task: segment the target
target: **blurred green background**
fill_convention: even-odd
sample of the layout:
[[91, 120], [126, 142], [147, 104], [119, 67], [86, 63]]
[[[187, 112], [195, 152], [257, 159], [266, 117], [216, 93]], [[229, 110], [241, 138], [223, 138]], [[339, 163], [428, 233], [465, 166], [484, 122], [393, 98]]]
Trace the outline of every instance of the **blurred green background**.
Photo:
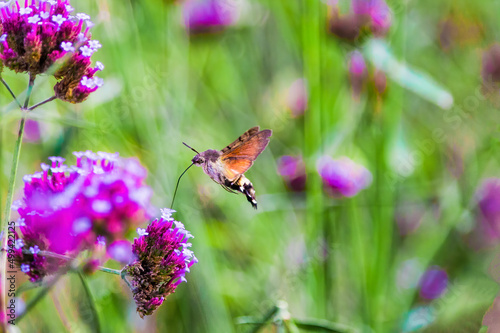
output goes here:
[[[257, 326], [237, 322], [261, 320], [279, 303], [281, 310], [261, 332], [279, 332], [289, 313], [302, 333], [311, 320], [325, 329], [331, 323], [345, 326], [345, 331], [368, 332], [477, 332], [499, 289], [489, 266], [497, 255], [494, 245], [479, 249], [471, 243], [477, 223], [476, 190], [483, 178], [500, 176], [499, 107], [481, 94], [481, 59], [483, 51], [499, 39], [500, 1], [387, 1], [392, 11], [392, 27], [384, 38], [393, 57], [433, 79], [454, 97], [455, 106], [465, 110], [456, 121], [457, 109], [444, 110], [389, 79], [385, 93], [380, 94], [367, 82], [358, 98], [354, 98], [349, 79], [348, 54], [363, 47], [369, 36], [349, 44], [328, 33], [328, 5], [318, 0], [289, 1], [261, 0], [247, 2], [238, 23], [219, 31], [189, 35], [183, 25], [182, 4], [153, 0], [101, 0], [72, 3], [78, 12], [90, 13], [94, 21], [93, 36], [104, 46], [92, 58], [105, 63], [105, 85], [82, 104], [72, 105], [57, 101], [39, 108], [28, 116], [40, 124], [41, 140], [23, 144], [17, 182], [19, 190], [22, 176], [37, 171], [48, 156], [61, 155], [73, 163], [72, 151], [86, 150], [116, 152], [125, 157], [136, 156], [149, 170], [148, 183], [154, 190], [153, 203], [158, 207], [169, 207], [178, 175], [188, 166], [194, 154], [182, 145], [183, 141], [200, 151], [225, 147], [247, 129], [257, 125], [274, 130], [270, 145], [247, 174], [255, 187], [260, 208], [255, 212], [242, 196], [228, 194], [195, 167], [181, 181], [175, 206], [177, 218], [194, 234], [193, 249], [199, 261], [187, 276], [188, 284], [181, 284], [152, 317], [140, 320], [127, 286], [116, 276], [96, 272], [89, 280], [104, 332], [246, 332]], [[17, 327], [24, 332], [90, 332], [88, 309], [78, 277], [70, 275], [60, 280], [52, 291]], [[315, 164], [321, 155], [347, 156], [364, 165], [374, 175], [371, 186], [352, 198], [333, 198], [324, 191]], [[19, 116], [6, 90], [1, 88], [1, 186], [6, 189]], [[446, 291], [440, 298], [430, 301], [419, 297], [418, 288], [410, 281], [434, 264], [447, 271], [449, 279]], [[307, 176], [306, 190], [292, 193], [277, 171], [277, 159], [284, 155], [303, 155]], [[308, 81], [309, 107], [302, 116], [293, 117], [286, 105], [287, 88], [300, 77]], [[52, 95], [52, 77], [37, 80], [31, 101], [38, 102]], [[2, 75], [17, 94], [25, 90], [28, 78], [6, 70]], [[453, 20], [456, 31], [449, 48], [441, 40], [443, 21]], [[397, 221], [415, 221], [419, 225], [403, 235]], [[408, 156], [419, 151], [420, 163], [408, 163]], [[22, 294], [28, 301], [37, 291]], [[432, 138], [440, 130], [440, 141]], [[109, 261], [106, 266], [120, 268]]]

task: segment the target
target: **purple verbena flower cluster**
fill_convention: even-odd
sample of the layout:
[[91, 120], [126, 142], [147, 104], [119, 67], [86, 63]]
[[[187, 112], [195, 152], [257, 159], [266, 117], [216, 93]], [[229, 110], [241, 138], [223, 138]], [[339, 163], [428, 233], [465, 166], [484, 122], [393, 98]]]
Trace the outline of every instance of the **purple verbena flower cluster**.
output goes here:
[[98, 61], [93, 68], [91, 58], [92, 54], [102, 47], [98, 40], [91, 40], [90, 29], [93, 25], [88, 15], [83, 13], [71, 14], [74, 10], [68, 0], [25, 0], [24, 7], [17, 1], [11, 5], [4, 5], [0, 10], [0, 59], [5, 66], [17, 72], [28, 72], [32, 78], [39, 74], [45, 73], [54, 65], [55, 72], [53, 74], [58, 81], [54, 88], [56, 98], [73, 103], [81, 103], [104, 82], [94, 74], [101, 70], [105, 67]]
[[137, 306], [137, 311], [141, 317], [152, 314], [162, 303], [167, 296], [174, 292], [176, 288], [181, 282], [186, 281], [185, 275], [197, 261], [190, 248], [192, 244], [187, 241], [193, 237], [185, 228], [182, 223], [174, 220], [171, 215], [175, 211], [168, 209], [162, 209], [162, 218], [154, 220], [146, 229], [138, 229], [139, 237], [134, 240], [132, 250], [137, 259], [125, 267], [124, 271], [130, 277], [134, 300]]
[[19, 214], [18, 226], [23, 238], [18, 240], [16, 258], [23, 272], [27, 273], [33, 281], [37, 281], [54, 270], [45, 257], [38, 254], [38, 250], [49, 251], [59, 254], [71, 255], [83, 250], [92, 249], [101, 242], [108, 243], [125, 238], [127, 232], [149, 218], [148, 210], [151, 191], [144, 183], [147, 172], [136, 159], [120, 159], [117, 154], [86, 152], [74, 152], [78, 162], [73, 166], [66, 166], [62, 157], [51, 157], [52, 165], [42, 164], [42, 171], [24, 177], [24, 196], [22, 201], [13, 207]]

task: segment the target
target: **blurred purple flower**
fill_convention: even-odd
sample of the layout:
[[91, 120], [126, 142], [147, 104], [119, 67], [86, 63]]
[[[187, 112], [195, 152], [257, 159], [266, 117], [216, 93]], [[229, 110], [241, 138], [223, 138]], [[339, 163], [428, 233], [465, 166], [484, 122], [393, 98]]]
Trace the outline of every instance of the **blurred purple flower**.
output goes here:
[[336, 160], [333, 159], [327, 156], [323, 156], [318, 162], [317, 169], [327, 189], [335, 196], [341, 196], [350, 197], [354, 196], [371, 184], [372, 180], [372, 174], [364, 166], [357, 164], [347, 157], [342, 157]]
[[396, 221], [400, 234], [404, 236], [412, 233], [421, 225], [422, 219], [424, 215], [427, 210], [425, 206], [419, 203], [409, 202], [405, 202], [402, 204], [397, 206], [395, 213], [395, 217]]
[[34, 143], [39, 142], [41, 138], [40, 126], [38, 122], [36, 120], [28, 119], [27, 119], [25, 123], [25, 130], [23, 138], [23, 142], [27, 142]]
[[134, 258], [134, 254], [132, 252], [132, 246], [130, 242], [126, 240], [117, 240], [109, 245], [107, 249], [107, 254], [113, 259], [119, 262], [127, 264], [131, 262]]
[[111, 242], [124, 239], [126, 233], [149, 218], [149, 214], [151, 190], [144, 183], [147, 172], [135, 159], [120, 159], [117, 154], [86, 152], [74, 152], [77, 159], [76, 165], [69, 167], [64, 164], [64, 158], [51, 156], [52, 165], [41, 164], [42, 171], [24, 177], [24, 199], [18, 204], [12, 206], [20, 215], [18, 223], [22, 236], [16, 253], [18, 264], [30, 265], [29, 275], [35, 282], [55, 269], [61, 263], [57, 261], [51, 267], [45, 257], [38, 254], [30, 253], [29, 248], [37, 246], [41, 250], [63, 254], [74, 253], [84, 249], [91, 249], [101, 243], [99, 235], [103, 241]]
[[390, 10], [387, 4], [384, 0], [352, 0], [352, 9], [354, 14], [363, 17], [367, 18], [371, 29], [373, 33], [377, 36], [381, 36], [385, 35], [388, 31], [391, 25], [391, 15]]
[[291, 112], [293, 117], [298, 117], [304, 114], [308, 107], [308, 102], [307, 81], [304, 79], [296, 79], [290, 86], [287, 93], [287, 107]]
[[351, 5], [351, 12], [343, 15], [339, 13], [338, 5], [335, 2], [331, 7], [329, 22], [329, 31], [340, 38], [350, 41], [354, 41], [360, 36], [360, 32], [367, 26], [375, 36], [381, 37], [386, 35], [391, 25], [391, 13], [387, 3], [383, 0], [352, 0]]
[[480, 230], [488, 242], [497, 242], [500, 238], [500, 178], [486, 178], [482, 183], [476, 192], [476, 196], [480, 213], [478, 218]]
[[162, 303], [167, 296], [174, 292], [179, 283], [186, 281], [185, 274], [190, 271], [190, 267], [198, 261], [190, 249], [191, 245], [188, 240], [193, 237], [185, 228], [182, 223], [174, 220], [171, 215], [175, 211], [168, 209], [163, 209], [161, 218], [153, 221], [139, 237], [134, 240], [132, 250], [137, 259], [125, 267], [124, 270], [130, 278], [134, 300], [137, 306], [137, 311], [141, 317], [152, 314]]
[[233, 25], [239, 17], [239, 9], [235, 1], [231, 0], [189, 0], [184, 3], [183, 8], [184, 24], [187, 30], [191, 33], [212, 32], [212, 31], [221, 30], [228, 26]]
[[349, 41], [355, 41], [359, 37], [360, 33], [363, 23], [358, 16], [352, 13], [341, 15], [338, 8], [336, 4], [331, 7], [328, 22], [328, 28], [329, 32], [341, 39]]
[[386, 91], [387, 87], [387, 77], [383, 71], [379, 70], [376, 69], [373, 75], [373, 83], [376, 91], [378, 95], [384, 95]]
[[100, 43], [91, 40], [90, 29], [93, 25], [88, 15], [80, 13], [75, 16], [69, 15], [73, 10], [68, 0], [38, 1], [30, 1], [26, 0], [23, 8], [18, 1], [12, 4], [4, 5], [0, 10], [1, 29], [0, 46], [0, 59], [5, 66], [17, 72], [28, 72], [33, 78], [37, 75], [44, 73], [55, 64], [59, 66], [53, 74], [58, 81], [54, 89], [57, 98], [73, 103], [78, 103], [83, 101], [102, 84], [102, 80], [93, 74], [102, 69], [102, 65], [97, 64], [96, 67], [91, 67], [91, 55], [101, 47]]
[[500, 77], [500, 43], [495, 43], [489, 48], [483, 52], [482, 61], [482, 65], [481, 74], [483, 82], [483, 94], [488, 95], [497, 96], [499, 91]]
[[419, 283], [420, 289], [419, 293], [422, 298], [430, 300], [435, 299], [441, 296], [445, 291], [448, 285], [448, 275], [446, 271], [437, 266], [433, 266], [424, 273], [420, 279]]
[[483, 24], [481, 21], [474, 18], [469, 15], [463, 15], [464, 13], [459, 12], [457, 13], [453, 13], [442, 19], [438, 26], [438, 37], [441, 48], [445, 51], [449, 51], [455, 47], [460, 46], [465, 46], [469, 44], [477, 45], [484, 37], [484, 29]]
[[356, 50], [351, 53], [349, 57], [348, 63], [349, 71], [349, 77], [351, 84], [353, 95], [357, 100], [360, 95], [367, 78], [367, 68], [366, 63], [363, 56], [360, 52]]
[[283, 178], [288, 188], [294, 191], [299, 192], [304, 190], [306, 182], [306, 177], [305, 166], [301, 156], [296, 157], [292, 156], [281, 156], [278, 161], [278, 172]]

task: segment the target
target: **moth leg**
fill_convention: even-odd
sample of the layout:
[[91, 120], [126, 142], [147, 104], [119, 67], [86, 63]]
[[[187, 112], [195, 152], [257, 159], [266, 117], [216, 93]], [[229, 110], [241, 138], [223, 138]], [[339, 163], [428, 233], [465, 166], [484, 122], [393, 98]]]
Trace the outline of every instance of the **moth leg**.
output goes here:
[[226, 185], [222, 183], [220, 183], [221, 187], [228, 192], [235, 194], [237, 194], [237, 192], [233, 190], [229, 187]]

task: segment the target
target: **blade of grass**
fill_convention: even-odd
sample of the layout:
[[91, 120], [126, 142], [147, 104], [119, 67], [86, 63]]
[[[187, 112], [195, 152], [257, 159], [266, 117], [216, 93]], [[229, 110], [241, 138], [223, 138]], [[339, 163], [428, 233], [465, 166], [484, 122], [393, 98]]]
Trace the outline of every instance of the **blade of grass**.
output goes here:
[[99, 333], [101, 332], [101, 328], [98, 313], [96, 307], [95, 301], [92, 295], [91, 291], [85, 278], [80, 270], [77, 274], [82, 284], [87, 300], [87, 302], [90, 308], [92, 317], [93, 317], [92, 324], [93, 322], [93, 331]]

